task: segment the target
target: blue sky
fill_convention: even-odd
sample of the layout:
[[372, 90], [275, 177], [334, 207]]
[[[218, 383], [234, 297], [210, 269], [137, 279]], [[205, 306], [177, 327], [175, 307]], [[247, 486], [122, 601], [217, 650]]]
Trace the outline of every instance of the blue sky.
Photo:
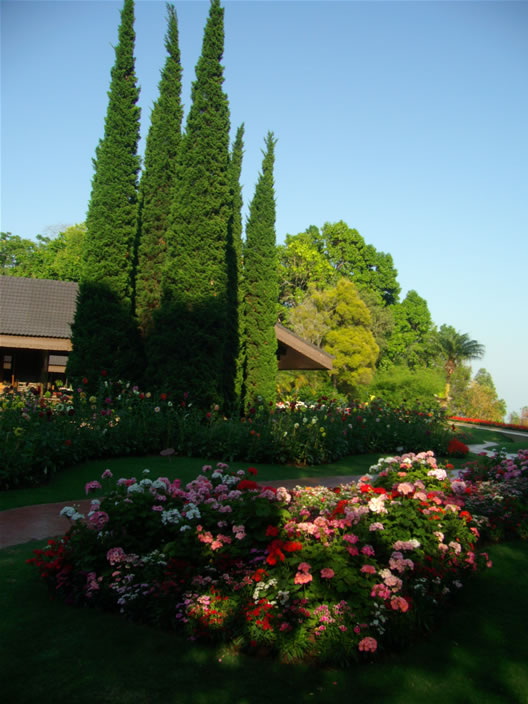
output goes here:
[[[264, 135], [272, 129], [278, 140], [276, 151], [277, 240], [323, 222], [344, 220], [377, 249], [392, 254], [403, 294], [412, 288], [427, 300], [435, 324], [450, 324], [486, 345], [486, 356], [472, 365], [489, 369], [510, 413], [528, 404], [526, 271], [528, 262], [528, 2], [364, 2], [235, 0], [225, 3], [225, 88], [229, 98], [233, 133], [242, 121], [246, 127], [243, 193], [247, 209], [261, 164]], [[92, 177], [92, 158], [103, 128], [121, 4], [112, 0], [1, 0], [1, 229], [25, 237], [54, 233], [85, 218]], [[164, 60], [165, 3], [154, 0], [136, 1], [136, 70], [141, 90], [142, 150]], [[178, 14], [184, 78], [183, 100], [187, 110], [209, 4], [197, 0], [174, 3]]]

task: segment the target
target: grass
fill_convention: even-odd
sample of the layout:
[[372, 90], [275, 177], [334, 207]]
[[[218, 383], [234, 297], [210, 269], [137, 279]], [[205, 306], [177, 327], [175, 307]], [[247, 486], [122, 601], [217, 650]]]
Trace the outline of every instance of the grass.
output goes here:
[[528, 432], [523, 439], [520, 434], [512, 434], [498, 430], [465, 426], [458, 426], [457, 435], [461, 440], [467, 444], [480, 444], [493, 441], [494, 445], [488, 445], [487, 451], [491, 451], [505, 448], [508, 453], [514, 453], [521, 449], [528, 449]]
[[[151, 477], [166, 476], [171, 479], [180, 478], [184, 484], [195, 478], [204, 464], [212, 464], [211, 460], [197, 458], [148, 456], [150, 457], [131, 457], [89, 461], [72, 468], [66, 469], [53, 476], [50, 482], [42, 487], [15, 490], [0, 492], [0, 510], [4, 510], [29, 505], [75, 500], [85, 498], [84, 489], [85, 482], [95, 479], [99, 479], [104, 469], [110, 468], [115, 477], [139, 477], [145, 468], [150, 469]], [[305, 477], [318, 477], [360, 475], [366, 472], [384, 453], [369, 454], [350, 456], [332, 464], [309, 467], [300, 467], [265, 464], [252, 464], [257, 468], [259, 481], [282, 479], [299, 479]], [[252, 463], [232, 462], [230, 467], [247, 469]]]
[[342, 700], [373, 704], [446, 704], [526, 704], [528, 700], [528, 640], [521, 635], [528, 630], [528, 612], [524, 598], [528, 590], [528, 544], [522, 543], [495, 545], [489, 550], [495, 566], [461, 590], [454, 605], [443, 612], [438, 628], [401, 652], [388, 656], [381, 662], [341, 670], [301, 665], [283, 665], [272, 660], [231, 653], [221, 648], [190, 642], [172, 633], [159, 631], [126, 621], [116, 614], [69, 607], [50, 599], [36, 572], [24, 563], [38, 542], [0, 550], [0, 604], [2, 622], [0, 685], [4, 704], [23, 704], [38, 701], [113, 704], [211, 704], [328, 703]]

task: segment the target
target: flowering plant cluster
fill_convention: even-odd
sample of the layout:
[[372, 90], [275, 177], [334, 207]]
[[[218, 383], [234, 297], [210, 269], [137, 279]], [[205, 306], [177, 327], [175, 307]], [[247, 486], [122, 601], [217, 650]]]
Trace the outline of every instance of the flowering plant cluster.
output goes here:
[[492, 421], [484, 419], [471, 418], [458, 416], [450, 416], [449, 420], [462, 422], [466, 423], [482, 425], [486, 426], [502, 428], [507, 428], [517, 430], [528, 431], [528, 424], [518, 424], [506, 423], [498, 421]]
[[185, 394], [183, 398], [174, 398], [169, 391], [143, 391], [129, 383], [113, 381], [102, 375], [96, 394], [89, 393], [87, 378], [69, 395], [41, 398], [29, 392], [23, 395], [11, 394], [0, 399], [0, 440], [3, 450], [0, 465], [0, 489], [20, 488], [45, 483], [54, 472], [88, 459], [127, 455], [147, 455], [171, 447], [177, 455], [219, 458], [227, 462], [238, 460], [279, 464], [313, 465], [331, 462], [347, 455], [378, 451], [406, 451], [432, 448], [437, 453], [445, 454], [451, 435], [442, 409], [393, 407], [380, 401], [352, 402], [345, 406], [325, 398], [309, 407], [295, 402], [274, 408], [263, 404], [250, 409], [245, 417], [225, 417], [217, 405], [203, 410]]
[[500, 452], [488, 456], [485, 452], [472, 462], [467, 463], [460, 477], [469, 486], [466, 490], [466, 507], [473, 515], [481, 533], [488, 540], [497, 541], [510, 538], [528, 539], [528, 450], [519, 450], [516, 457], [507, 457]]
[[86, 483], [86, 494], [101, 493], [84, 517], [73, 505], [61, 511], [72, 523], [63, 540], [52, 541], [31, 560], [54, 593], [67, 601], [117, 610], [131, 619], [185, 631], [190, 639], [227, 640], [242, 650], [276, 652], [285, 662], [312, 659], [322, 662], [360, 660], [403, 643], [435, 618], [447, 598], [476, 570], [491, 565], [486, 553], [476, 548], [478, 532], [457, 487], [443, 467], [438, 467], [432, 452], [382, 459], [360, 482], [331, 489], [321, 487], [290, 490], [259, 485], [254, 468], [236, 471], [221, 463], [204, 467], [201, 474], [185, 486], [163, 477], [151, 479], [146, 469], [142, 477], [113, 479], [107, 469], [100, 479]]

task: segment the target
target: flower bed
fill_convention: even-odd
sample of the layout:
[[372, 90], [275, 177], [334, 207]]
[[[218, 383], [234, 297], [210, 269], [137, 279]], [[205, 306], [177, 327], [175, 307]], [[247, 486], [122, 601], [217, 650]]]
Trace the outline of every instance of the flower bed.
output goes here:
[[204, 467], [202, 474], [184, 487], [165, 478], [124, 478], [114, 481], [109, 472], [86, 485], [86, 492], [101, 491], [104, 498], [95, 499], [86, 518], [73, 507], [62, 509], [73, 524], [62, 540], [52, 540], [31, 559], [52, 591], [67, 602], [121, 611], [128, 618], [166, 628], [183, 629], [191, 639], [223, 640], [244, 651], [276, 653], [283, 661], [311, 660], [339, 663], [367, 658], [405, 643], [436, 619], [446, 601], [475, 570], [490, 566], [486, 553], [475, 548], [479, 534], [471, 515], [464, 508], [465, 482], [449, 479], [445, 468], [438, 467], [432, 452], [383, 459], [356, 485], [346, 485], [333, 490], [320, 487], [290, 491], [258, 485], [255, 469], [232, 471], [224, 464]]
[[528, 426], [526, 425], [515, 424], [505, 423], [497, 421], [492, 421], [483, 419], [469, 418], [457, 416], [450, 416], [448, 420], [462, 422], [470, 424], [483, 425], [483, 426], [500, 428], [507, 429], [519, 430], [528, 433]]
[[2, 448], [0, 467], [0, 490], [44, 484], [54, 472], [89, 459], [103, 457], [156, 454], [171, 447], [176, 454], [184, 456], [215, 457], [226, 462], [237, 460], [283, 464], [313, 465], [333, 462], [347, 455], [378, 451], [386, 452], [433, 449], [437, 453], [445, 453], [452, 434], [440, 409], [424, 409], [395, 408], [377, 401], [369, 403], [350, 402], [345, 408], [326, 398], [309, 408], [293, 403], [282, 409], [261, 406], [251, 409], [246, 416], [225, 418], [217, 406], [205, 410], [195, 406], [190, 398], [172, 398], [169, 392], [145, 392], [128, 384], [103, 379], [96, 394], [90, 395], [80, 387], [70, 395], [63, 395], [53, 401], [30, 393], [0, 397], [0, 441]]
[[466, 507], [475, 517], [475, 522], [485, 539], [496, 541], [515, 538], [528, 539], [528, 450], [519, 450], [516, 458], [508, 458], [499, 452], [491, 456], [484, 454], [473, 462], [468, 463], [461, 477], [467, 483], [466, 496]]

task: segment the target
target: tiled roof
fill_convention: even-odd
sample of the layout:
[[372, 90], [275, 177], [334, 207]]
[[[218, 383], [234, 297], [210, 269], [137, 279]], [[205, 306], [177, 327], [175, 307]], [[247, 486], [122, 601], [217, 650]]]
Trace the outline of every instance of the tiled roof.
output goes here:
[[36, 336], [64, 338], [71, 338], [71, 324], [74, 317], [78, 287], [78, 283], [5, 276], [0, 276], [0, 333], [11, 335]]

